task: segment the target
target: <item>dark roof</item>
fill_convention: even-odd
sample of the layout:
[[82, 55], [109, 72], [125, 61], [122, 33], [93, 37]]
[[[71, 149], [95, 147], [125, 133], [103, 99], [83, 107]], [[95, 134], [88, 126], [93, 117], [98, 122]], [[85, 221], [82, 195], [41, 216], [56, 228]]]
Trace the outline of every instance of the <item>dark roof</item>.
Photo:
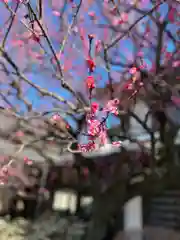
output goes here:
[[[27, 121], [22, 120], [21, 118], [17, 118], [13, 113], [4, 109], [0, 109], [0, 155], [15, 155], [19, 158], [29, 157], [31, 159], [36, 161], [43, 162], [46, 160], [53, 161], [59, 164], [65, 161], [73, 161], [73, 154], [66, 152], [62, 153], [62, 150], [64, 150], [67, 144], [67, 137], [62, 134], [58, 128], [54, 128], [50, 123], [47, 118], [31, 118]], [[24, 148], [17, 154], [18, 149], [19, 151], [23, 144], [25, 144]], [[52, 137], [53, 135], [58, 137]]]

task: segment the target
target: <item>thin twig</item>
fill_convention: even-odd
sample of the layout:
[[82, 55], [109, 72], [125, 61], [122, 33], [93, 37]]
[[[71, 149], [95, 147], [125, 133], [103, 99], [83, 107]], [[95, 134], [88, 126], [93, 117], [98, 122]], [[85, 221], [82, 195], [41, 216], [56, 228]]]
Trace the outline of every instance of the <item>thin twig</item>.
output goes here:
[[17, 66], [7, 53], [0, 45], [0, 51], [3, 55], [3, 56], [15, 70], [18, 76], [31, 86], [34, 88], [44, 96], [49, 96], [55, 98], [57, 100], [66, 104], [74, 111], [76, 111], [77, 110], [76, 105], [75, 107], [73, 103], [71, 103], [60, 96], [59, 96], [54, 93], [50, 92], [47, 90], [42, 88], [36, 84], [32, 82], [23, 75], [25, 74], [21, 73], [21, 72]]
[[68, 28], [67, 33], [64, 38], [62, 43], [61, 46], [59, 53], [59, 55], [60, 57], [62, 53], [64, 49], [64, 48], [69, 36], [70, 35], [72, 30], [78, 14], [82, 3], [82, 0], [81, 0], [79, 4], [75, 13], [73, 14], [72, 21]]
[[57, 63], [58, 71], [60, 75], [59, 78], [56, 74], [56, 76], [61, 82], [62, 87], [66, 89], [72, 93], [82, 105], [83, 107], [83, 103], [76, 94], [76, 93], [73, 89], [67, 82], [68, 81], [65, 81], [61, 65], [56, 53], [52, 44], [48, 35], [42, 26], [42, 25], [36, 15], [29, 2], [28, 5], [30, 9], [34, 16], [35, 20], [40, 28], [43, 34], [43, 35], [45, 38], [51, 51], [56, 62]]
[[9, 34], [11, 29], [13, 25], [13, 23], [15, 19], [16, 14], [19, 6], [19, 2], [18, 1], [15, 9], [15, 11], [14, 9], [15, 14], [12, 14], [11, 20], [9, 26], [3, 39], [2, 46], [4, 48]]
[[131, 30], [143, 19], [148, 15], [151, 13], [152, 13], [161, 5], [166, 1], [162, 2], [159, 3], [149, 11], [147, 12], [142, 16], [135, 21], [128, 29], [125, 33], [121, 35], [116, 37], [108, 46], [107, 44], [107, 50], [108, 50], [113, 47], [123, 38], [127, 35], [128, 35]]

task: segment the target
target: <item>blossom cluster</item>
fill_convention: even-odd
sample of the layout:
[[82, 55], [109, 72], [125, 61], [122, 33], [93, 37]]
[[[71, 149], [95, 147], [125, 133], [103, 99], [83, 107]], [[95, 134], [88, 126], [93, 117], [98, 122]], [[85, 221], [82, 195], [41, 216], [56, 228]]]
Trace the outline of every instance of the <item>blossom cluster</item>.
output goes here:
[[[83, 152], [87, 152], [92, 151], [108, 143], [108, 139], [106, 121], [111, 113], [117, 116], [119, 114], [118, 110], [119, 102], [120, 104], [119, 99], [111, 99], [102, 109], [100, 106], [97, 102], [93, 101], [92, 100], [92, 91], [94, 91], [96, 87], [95, 81], [95, 77], [93, 75], [96, 65], [94, 59], [90, 56], [89, 55], [86, 61], [89, 74], [88, 75], [85, 82], [86, 83], [86, 87], [89, 94], [90, 110], [90, 112], [86, 114], [87, 134], [89, 142], [86, 144], [79, 144], [79, 150]], [[102, 120], [98, 120], [98, 113], [100, 113], [100, 111], [104, 113], [106, 117], [105, 116]], [[89, 43], [91, 44], [94, 37], [93, 35], [88, 35], [89, 39]], [[100, 48], [100, 42], [98, 42], [98, 48]], [[118, 145], [115, 142], [114, 145]]]
[[[20, 164], [17, 164], [15, 159], [12, 159], [8, 157], [4, 157], [2, 156], [0, 160], [1, 167], [0, 170], [0, 185], [8, 184], [11, 185], [11, 184], [15, 186], [13, 178], [14, 179], [18, 178], [22, 184], [28, 185], [29, 183], [28, 177], [25, 175], [23, 166], [28, 165], [26, 166], [31, 166], [33, 165], [33, 161], [27, 157], [24, 157], [23, 162], [23, 164], [19, 163]], [[21, 167], [19, 166], [22, 165]], [[10, 178], [11, 176], [11, 180]]]

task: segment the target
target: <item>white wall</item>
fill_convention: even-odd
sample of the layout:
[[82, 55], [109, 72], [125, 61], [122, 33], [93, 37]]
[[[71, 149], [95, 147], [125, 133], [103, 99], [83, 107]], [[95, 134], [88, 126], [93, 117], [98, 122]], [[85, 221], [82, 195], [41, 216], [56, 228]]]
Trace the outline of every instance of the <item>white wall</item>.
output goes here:
[[60, 190], [56, 192], [54, 196], [53, 207], [54, 210], [63, 211], [70, 210], [71, 213], [75, 213], [76, 212], [77, 200], [77, 195], [74, 191], [70, 190], [66, 189], [68, 190]]
[[130, 238], [127, 239], [132, 240], [141, 240], [141, 235], [138, 234], [136, 235], [131, 234], [133, 232], [140, 233], [143, 229], [143, 224], [142, 201], [142, 197], [140, 196], [138, 196], [131, 199], [125, 204], [124, 209], [124, 231], [128, 232], [130, 233]]

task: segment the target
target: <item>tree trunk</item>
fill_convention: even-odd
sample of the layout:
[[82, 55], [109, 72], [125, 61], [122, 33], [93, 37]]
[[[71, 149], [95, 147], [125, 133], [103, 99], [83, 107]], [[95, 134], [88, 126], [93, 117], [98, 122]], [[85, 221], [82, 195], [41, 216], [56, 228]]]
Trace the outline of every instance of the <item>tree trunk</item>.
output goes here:
[[98, 220], [94, 220], [91, 224], [89, 230], [86, 240], [103, 240], [104, 236], [105, 237], [107, 229], [107, 223], [105, 222], [99, 221], [98, 223]]
[[121, 185], [120, 183], [115, 185], [109, 190], [104, 193], [99, 195], [94, 198], [93, 207], [92, 220], [88, 230], [88, 234], [87, 235], [86, 240], [102, 240], [106, 235], [108, 226], [113, 217], [117, 214], [122, 207], [124, 203], [126, 196], [126, 186], [125, 182], [121, 182]]
[[101, 240], [105, 237], [107, 229], [108, 222], [110, 215], [109, 211], [106, 212], [105, 208], [104, 208], [106, 204], [102, 203], [102, 200], [98, 199], [95, 199], [93, 205], [93, 212], [91, 222], [88, 230], [88, 234], [86, 240]]
[[5, 186], [1, 186], [0, 189], [0, 215], [5, 215], [9, 213], [11, 209], [12, 205], [12, 202], [14, 198], [16, 195], [16, 194], [15, 190], [10, 188], [11, 187]]

